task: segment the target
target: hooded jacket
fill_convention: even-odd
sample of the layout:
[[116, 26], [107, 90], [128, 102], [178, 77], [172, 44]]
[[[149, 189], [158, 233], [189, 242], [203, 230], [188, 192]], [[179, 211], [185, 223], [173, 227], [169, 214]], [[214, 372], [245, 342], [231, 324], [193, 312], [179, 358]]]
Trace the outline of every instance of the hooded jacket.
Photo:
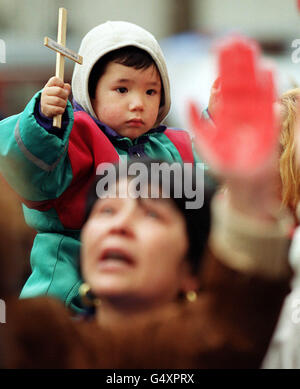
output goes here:
[[165, 59], [161, 49], [158, 43], [152, 34], [140, 27], [134, 24], [122, 21], [109, 21], [92, 29], [83, 39], [78, 53], [83, 57], [83, 65], [75, 64], [72, 80], [72, 88], [74, 100], [89, 114], [93, 117], [97, 118], [91, 103], [88, 91], [89, 76], [94, 66], [101, 57], [110, 52], [128, 46], [134, 46], [147, 52], [153, 59], [159, 71], [161, 77], [164, 94], [164, 103], [160, 108], [155, 126], [158, 126], [168, 114], [170, 107], [170, 90], [169, 79]]

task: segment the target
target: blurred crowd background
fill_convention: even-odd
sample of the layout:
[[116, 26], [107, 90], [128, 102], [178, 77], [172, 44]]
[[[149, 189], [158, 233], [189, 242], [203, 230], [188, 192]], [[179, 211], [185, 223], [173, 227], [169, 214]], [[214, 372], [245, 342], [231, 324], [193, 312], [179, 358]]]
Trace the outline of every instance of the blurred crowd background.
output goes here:
[[[58, 7], [65, 7], [68, 11], [67, 47], [78, 52], [81, 39], [91, 28], [108, 20], [124, 20], [138, 24], [152, 32], [159, 41], [165, 54], [171, 79], [172, 107], [168, 120], [168, 124], [175, 127], [188, 128], [186, 109], [187, 103], [190, 99], [196, 99], [201, 106], [207, 106], [210, 88], [216, 74], [214, 47], [220, 38], [233, 32], [238, 32], [256, 39], [261, 46], [265, 56], [273, 60], [276, 70], [276, 80], [279, 93], [300, 83], [300, 63], [292, 62], [292, 53], [297, 49], [291, 45], [300, 37], [300, 16], [296, 0], [150, 0], [17, 0], [0, 0], [0, 39], [4, 42], [6, 50], [4, 59], [0, 55], [0, 112], [3, 117], [20, 112], [35, 92], [42, 88], [46, 82], [55, 73], [55, 52], [43, 46], [43, 39], [46, 35], [56, 40], [57, 31]], [[74, 64], [67, 59], [65, 80], [70, 82]]]

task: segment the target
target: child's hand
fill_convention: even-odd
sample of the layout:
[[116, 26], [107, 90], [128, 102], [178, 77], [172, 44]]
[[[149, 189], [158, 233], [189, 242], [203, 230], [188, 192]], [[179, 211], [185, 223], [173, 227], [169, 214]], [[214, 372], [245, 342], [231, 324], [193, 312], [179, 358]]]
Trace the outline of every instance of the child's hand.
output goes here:
[[64, 83], [62, 80], [57, 77], [52, 77], [48, 81], [43, 90], [41, 97], [41, 111], [46, 117], [51, 118], [57, 115], [62, 115], [65, 111], [69, 95], [71, 91], [71, 87], [68, 83]]

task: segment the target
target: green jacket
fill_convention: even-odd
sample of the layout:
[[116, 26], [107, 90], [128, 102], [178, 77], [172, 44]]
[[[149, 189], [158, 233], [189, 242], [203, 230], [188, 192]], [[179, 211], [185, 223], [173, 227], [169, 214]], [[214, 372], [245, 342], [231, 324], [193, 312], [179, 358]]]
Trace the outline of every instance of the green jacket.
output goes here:
[[[180, 153], [165, 133], [166, 128], [162, 126], [152, 130], [133, 141], [117, 134], [102, 123], [90, 119], [91, 125], [81, 131], [72, 107], [69, 102], [64, 116], [68, 118], [66, 126], [58, 135], [46, 129], [40, 117], [39, 108], [41, 92], [38, 92], [28, 104], [23, 112], [0, 121], [0, 170], [8, 182], [23, 199], [23, 209], [26, 222], [37, 231], [31, 254], [31, 263], [32, 273], [20, 293], [23, 298], [45, 295], [55, 296], [77, 311], [82, 309], [78, 296], [78, 289], [81, 283], [79, 254], [80, 248], [80, 230], [83, 222], [82, 213], [78, 219], [78, 206], [84, 209], [87, 186], [95, 178], [96, 162], [102, 159], [99, 135], [104, 136], [112, 143], [119, 157], [130, 158], [137, 149], [150, 158], [164, 160], [168, 162], [183, 162]], [[194, 151], [194, 162], [201, 162]]]

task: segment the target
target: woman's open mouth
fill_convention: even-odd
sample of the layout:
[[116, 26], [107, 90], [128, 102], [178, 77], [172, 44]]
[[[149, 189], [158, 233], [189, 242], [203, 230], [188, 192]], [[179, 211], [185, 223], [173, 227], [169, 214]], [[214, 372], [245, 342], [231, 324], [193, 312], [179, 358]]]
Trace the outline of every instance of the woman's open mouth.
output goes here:
[[132, 257], [129, 253], [122, 249], [116, 248], [108, 248], [104, 250], [103, 251], [99, 259], [99, 267], [103, 270], [109, 270], [109, 271], [122, 269], [125, 267], [132, 266], [136, 263], [135, 262]]

